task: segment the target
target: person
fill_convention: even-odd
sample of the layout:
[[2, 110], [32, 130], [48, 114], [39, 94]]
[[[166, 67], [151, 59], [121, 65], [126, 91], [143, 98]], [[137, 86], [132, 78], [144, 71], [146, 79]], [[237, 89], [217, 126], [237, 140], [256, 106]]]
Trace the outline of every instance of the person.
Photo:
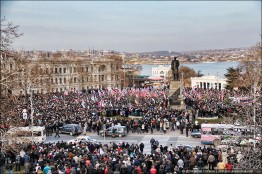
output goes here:
[[177, 160], [177, 165], [179, 169], [180, 173], [182, 173], [184, 166], [184, 162], [180, 157], [178, 161]]
[[208, 161], [209, 166], [209, 170], [214, 170], [214, 168], [215, 158], [213, 154], [211, 153], [209, 156], [207, 161]]
[[228, 162], [225, 166], [226, 170], [228, 171], [232, 171], [233, 170], [233, 166], [231, 162], [229, 160]]
[[150, 170], [150, 174], [157, 174], [157, 171], [154, 165], [153, 164]]
[[48, 174], [49, 172], [50, 170], [51, 172], [51, 168], [47, 162], [46, 165], [43, 170], [43, 172], [44, 174]]
[[28, 153], [25, 153], [24, 158], [24, 167], [25, 173], [29, 173], [30, 165], [30, 155], [29, 157]]
[[173, 61], [172, 59], [171, 66], [171, 67], [173, 75], [173, 80], [174, 80], [178, 81], [179, 77], [178, 69], [179, 65], [179, 61], [175, 59], [177, 58], [175, 56]]
[[218, 172], [221, 173], [225, 170], [225, 165], [226, 167], [225, 163], [222, 162], [224, 161], [219, 161], [217, 165]]
[[17, 154], [16, 157], [15, 167], [15, 171], [20, 171], [21, 165], [21, 158], [19, 154]]
[[76, 129], [73, 125], [72, 127], [72, 133], [71, 131], [72, 136], [75, 136], [76, 133]]
[[8, 174], [12, 174], [13, 166], [12, 162], [10, 161], [12, 160], [9, 160], [7, 166], [6, 164], [6, 168], [8, 172]]
[[198, 162], [197, 160], [197, 165], [198, 169], [202, 172], [202, 171], [204, 167], [204, 163], [202, 159], [203, 158], [199, 158]]
[[143, 153], [144, 145], [144, 143], [142, 141], [139, 146], [140, 148], [140, 152]]
[[56, 128], [56, 133], [55, 138], [58, 136], [60, 138], [59, 132], [59, 128], [57, 126]]

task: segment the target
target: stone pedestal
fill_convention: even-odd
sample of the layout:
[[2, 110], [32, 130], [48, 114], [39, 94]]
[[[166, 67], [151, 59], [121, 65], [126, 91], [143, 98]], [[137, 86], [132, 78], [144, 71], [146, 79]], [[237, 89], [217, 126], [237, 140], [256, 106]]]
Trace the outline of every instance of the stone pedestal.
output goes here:
[[169, 94], [168, 99], [169, 97], [169, 105], [171, 108], [180, 109], [184, 109], [185, 107], [183, 97], [181, 93], [181, 82], [179, 81], [171, 81], [170, 85]]

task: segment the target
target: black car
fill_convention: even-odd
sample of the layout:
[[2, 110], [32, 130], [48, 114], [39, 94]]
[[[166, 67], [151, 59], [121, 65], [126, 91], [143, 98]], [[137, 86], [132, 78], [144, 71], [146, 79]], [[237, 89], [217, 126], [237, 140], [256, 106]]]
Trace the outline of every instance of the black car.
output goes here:
[[83, 131], [81, 125], [77, 124], [66, 124], [61, 127], [59, 127], [59, 131], [60, 133], [64, 133], [72, 135], [78, 135], [82, 133]]

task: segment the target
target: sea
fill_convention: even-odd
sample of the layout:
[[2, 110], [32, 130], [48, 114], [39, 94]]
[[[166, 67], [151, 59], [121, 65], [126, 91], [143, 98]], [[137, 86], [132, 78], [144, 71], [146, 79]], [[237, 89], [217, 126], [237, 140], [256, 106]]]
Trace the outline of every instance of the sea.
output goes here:
[[[183, 66], [185, 66], [191, 68], [197, 72], [200, 71], [200, 73], [204, 75], [205, 76], [212, 75], [217, 76], [223, 78], [225, 78], [224, 74], [228, 73], [227, 72], [227, 69], [231, 67], [236, 68], [239, 64], [239, 62], [203, 62], [201, 63], [196, 63], [186, 64], [180, 63], [180, 67]], [[153, 67], [157, 67], [160, 65], [156, 65], [142, 64], [142, 69], [140, 75], [150, 76], [151, 78], [152, 74], [152, 69]], [[163, 66], [172, 68], [171, 67], [171, 63], [170, 65], [163, 65]]]

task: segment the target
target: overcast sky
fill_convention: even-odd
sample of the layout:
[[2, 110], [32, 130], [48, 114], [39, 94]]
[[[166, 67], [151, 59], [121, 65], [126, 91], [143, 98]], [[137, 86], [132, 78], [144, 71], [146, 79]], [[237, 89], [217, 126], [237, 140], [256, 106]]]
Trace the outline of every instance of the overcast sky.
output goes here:
[[25, 34], [12, 45], [15, 49], [36, 50], [48, 50], [52, 51], [66, 49], [87, 50], [90, 48], [131, 52], [161, 51], [160, 50], [184, 51], [210, 49], [225, 48], [248, 47], [254, 45], [260, 40], [261, 26], [261, 1], [225, 1], [221, 2], [207, 1], [163, 1], [130, 1], [126, 2], [116, 1], [91, 1], [93, 2], [81, 1], [76, 2], [70, 1], [46, 1], [42, 2], [22, 1], [1, 1], [1, 18], [6, 17], [8, 21], [12, 21], [15, 25], [20, 25], [20, 32]]

